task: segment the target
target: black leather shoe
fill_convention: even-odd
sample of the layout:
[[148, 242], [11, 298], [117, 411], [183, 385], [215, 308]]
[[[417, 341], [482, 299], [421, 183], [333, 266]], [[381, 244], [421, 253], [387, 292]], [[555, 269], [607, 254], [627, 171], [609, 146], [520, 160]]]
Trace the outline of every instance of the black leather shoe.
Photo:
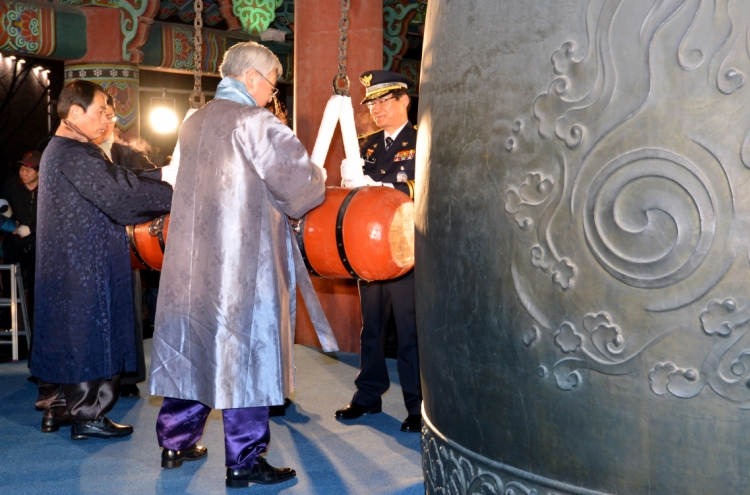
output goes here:
[[106, 417], [102, 417], [98, 422], [80, 422], [76, 421], [72, 424], [71, 431], [71, 438], [74, 440], [84, 440], [90, 437], [105, 438], [116, 438], [128, 436], [133, 433], [133, 427], [129, 425], [120, 425], [113, 422]]
[[404, 432], [421, 432], [422, 426], [422, 418], [421, 414], [409, 414], [403, 422], [400, 429]]
[[184, 461], [191, 461], [200, 459], [207, 456], [207, 448], [196, 444], [188, 449], [175, 451], [176, 450], [164, 449], [163, 448], [161, 466], [168, 469], [181, 467]]
[[296, 476], [296, 472], [290, 468], [276, 468], [270, 465], [263, 456], [259, 456], [255, 465], [252, 469], [244, 470], [236, 470], [227, 468], [226, 475], [226, 486], [230, 488], [242, 488], [250, 486], [251, 483], [267, 484], [271, 484], [283, 482], [291, 479]]
[[125, 384], [120, 386], [120, 396], [127, 398], [140, 398], [140, 392], [136, 384]]
[[73, 422], [73, 418], [65, 409], [59, 408], [61, 409], [45, 409], [44, 412], [41, 427], [41, 431], [46, 433], [49, 432], [57, 432], [61, 426], [70, 426]]
[[269, 407], [269, 416], [272, 417], [285, 416], [287, 408], [291, 405], [292, 401], [288, 398], [284, 399], [284, 404], [280, 405], [272, 406]]
[[382, 412], [382, 405], [378, 404], [373, 406], [364, 406], [355, 402], [352, 402], [342, 409], [340, 409], [335, 412], [335, 416], [337, 419], [348, 420], [356, 419], [365, 414], [374, 414]]

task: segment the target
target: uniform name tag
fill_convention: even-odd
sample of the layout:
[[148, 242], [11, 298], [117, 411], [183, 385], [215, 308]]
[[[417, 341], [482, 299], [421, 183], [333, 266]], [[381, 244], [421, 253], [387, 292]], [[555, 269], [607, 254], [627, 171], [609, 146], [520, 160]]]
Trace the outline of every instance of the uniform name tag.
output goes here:
[[411, 150], [405, 150], [398, 152], [395, 156], [393, 160], [394, 162], [414, 159], [415, 155], [415, 150], [413, 149]]

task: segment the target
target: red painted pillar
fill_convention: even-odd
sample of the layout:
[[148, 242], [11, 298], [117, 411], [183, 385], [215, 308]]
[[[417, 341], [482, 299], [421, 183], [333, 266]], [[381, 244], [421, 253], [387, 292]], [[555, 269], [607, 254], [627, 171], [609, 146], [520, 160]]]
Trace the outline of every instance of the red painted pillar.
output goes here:
[[[332, 82], [338, 70], [341, 6], [341, 0], [298, 0], [295, 4], [294, 129], [301, 142], [312, 152], [326, 104], [332, 93]], [[347, 73], [351, 82], [350, 89], [355, 109], [355, 118], [360, 134], [374, 127], [366, 108], [358, 104], [365, 93], [358, 77], [363, 71], [383, 68], [383, 2], [354, 0], [350, 4], [347, 59]], [[313, 277], [313, 284], [342, 351], [359, 352], [359, 334], [361, 327], [360, 309], [356, 281], [332, 280]], [[336, 130], [326, 163], [329, 186], [340, 186], [340, 164], [345, 154], [340, 132]], [[307, 345], [319, 345], [303, 303], [300, 303], [297, 320], [296, 342]]]
[[121, 17], [120, 9], [97, 7], [81, 7], [87, 18], [87, 28], [86, 33], [88, 50], [83, 58], [65, 62], [65, 82], [75, 79], [85, 79], [102, 85], [109, 94], [113, 95], [116, 101], [117, 126], [126, 139], [139, 138], [139, 85], [138, 64], [123, 61], [122, 53], [123, 35], [120, 27]]

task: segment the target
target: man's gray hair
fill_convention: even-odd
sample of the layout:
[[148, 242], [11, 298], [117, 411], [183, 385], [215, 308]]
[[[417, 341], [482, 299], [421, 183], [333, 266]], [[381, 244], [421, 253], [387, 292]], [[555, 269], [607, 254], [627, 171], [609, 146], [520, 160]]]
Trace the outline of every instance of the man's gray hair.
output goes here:
[[227, 50], [220, 68], [221, 77], [233, 76], [238, 78], [250, 69], [254, 69], [265, 76], [275, 70], [277, 77], [282, 77], [283, 69], [280, 62], [273, 52], [264, 46], [252, 41], [235, 44]]

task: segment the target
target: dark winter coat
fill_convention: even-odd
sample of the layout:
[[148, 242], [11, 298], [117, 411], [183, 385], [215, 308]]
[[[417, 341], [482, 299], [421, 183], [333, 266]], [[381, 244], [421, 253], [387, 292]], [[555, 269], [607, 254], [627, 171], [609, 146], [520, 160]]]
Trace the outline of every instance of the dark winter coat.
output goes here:
[[414, 198], [415, 168], [415, 155], [417, 132], [412, 123], [408, 122], [395, 138], [392, 145], [386, 150], [383, 130], [362, 137], [360, 145], [361, 155], [364, 160], [364, 173], [377, 182], [390, 183], [397, 189]]
[[119, 373], [136, 370], [130, 261], [125, 226], [144, 222], [169, 212], [171, 205], [172, 187], [159, 179], [159, 170], [136, 174], [112, 163], [96, 145], [54, 136], [41, 157], [37, 227], [37, 249], [34, 345], [32, 351], [32, 375], [50, 383], [79, 383], [112, 376]]

